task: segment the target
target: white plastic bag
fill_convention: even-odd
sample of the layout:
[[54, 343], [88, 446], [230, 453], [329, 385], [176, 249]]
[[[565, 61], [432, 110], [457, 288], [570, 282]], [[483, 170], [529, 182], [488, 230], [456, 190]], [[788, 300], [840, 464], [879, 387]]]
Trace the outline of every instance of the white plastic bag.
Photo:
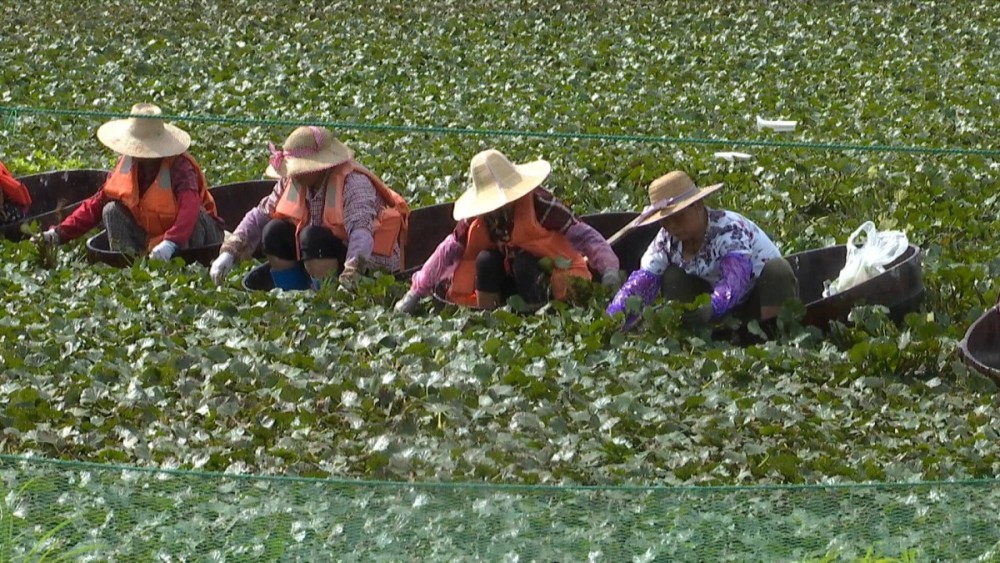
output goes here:
[[[902, 255], [909, 246], [906, 234], [901, 231], [878, 231], [872, 221], [866, 221], [848, 238], [846, 262], [837, 279], [826, 282], [823, 297], [828, 297], [847, 290], [884, 272], [886, 266]], [[856, 240], [863, 233], [867, 234], [864, 246], [858, 246]]]

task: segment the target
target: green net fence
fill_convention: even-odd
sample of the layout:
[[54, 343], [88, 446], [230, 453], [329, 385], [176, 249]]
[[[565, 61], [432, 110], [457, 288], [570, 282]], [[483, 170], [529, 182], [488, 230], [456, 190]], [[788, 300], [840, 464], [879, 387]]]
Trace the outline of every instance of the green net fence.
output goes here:
[[4, 456], [0, 458], [0, 560], [34, 560], [57, 557], [95, 561], [374, 560], [609, 561], [849, 560], [874, 556], [945, 560], [996, 560], [1000, 554], [1000, 480], [901, 484], [749, 487], [565, 487], [380, 482], [247, 476], [133, 468]]
[[[365, 131], [419, 133], [442, 135], [478, 136], [492, 138], [515, 137], [563, 140], [591, 140], [618, 143], [640, 143], [718, 146], [799, 149], [944, 155], [955, 155], [1000, 157], [1000, 149], [984, 148], [847, 143], [840, 142], [785, 141], [762, 139], [737, 139], [628, 134], [624, 133], [595, 133], [528, 130], [422, 125], [405, 125], [382, 123], [369, 123], [315, 119], [277, 119], [201, 114], [161, 114], [158, 118], [174, 121], [264, 127], [294, 127], [306, 125], [317, 125], [340, 131]], [[4, 116], [3, 127], [15, 128], [19, 117], [32, 115], [65, 118], [108, 119], [135, 117], [146, 118], [142, 115], [134, 116], [129, 112], [57, 108], [27, 107], [0, 105], [0, 115]]]

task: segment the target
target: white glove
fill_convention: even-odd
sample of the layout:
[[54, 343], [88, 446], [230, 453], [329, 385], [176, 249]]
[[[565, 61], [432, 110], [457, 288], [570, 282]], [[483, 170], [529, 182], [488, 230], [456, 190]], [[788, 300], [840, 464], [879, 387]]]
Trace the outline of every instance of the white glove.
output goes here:
[[421, 298], [421, 297], [411, 292], [407, 292], [395, 305], [394, 309], [398, 312], [410, 315], [414, 314]]
[[617, 291], [621, 287], [622, 283], [620, 272], [616, 270], [609, 270], [603, 273], [601, 283], [613, 291]]
[[42, 242], [48, 245], [52, 246], [56, 246], [60, 244], [61, 240], [57, 230], [53, 227], [41, 233]]
[[211, 278], [216, 285], [222, 285], [230, 271], [233, 269], [235, 262], [235, 257], [233, 253], [229, 252], [222, 252], [213, 262], [211, 266], [210, 273]]
[[339, 276], [338, 279], [339, 284], [347, 291], [352, 291], [358, 280], [358, 270], [356, 265], [356, 261], [347, 261], [343, 270]]
[[156, 260], [168, 260], [171, 258], [178, 248], [177, 244], [168, 240], [164, 240], [157, 245], [150, 251], [149, 258]]

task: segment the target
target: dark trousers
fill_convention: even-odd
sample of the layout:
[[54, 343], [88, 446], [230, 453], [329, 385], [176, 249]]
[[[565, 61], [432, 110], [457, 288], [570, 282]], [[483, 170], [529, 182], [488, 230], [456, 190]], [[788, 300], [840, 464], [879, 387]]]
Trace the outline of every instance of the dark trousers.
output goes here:
[[[762, 307], [773, 306], [782, 306], [786, 301], [798, 298], [798, 281], [789, 263], [784, 258], [770, 260], [766, 263], [745, 301], [728, 313], [744, 322], [760, 319]], [[662, 293], [666, 299], [684, 302], [694, 301], [699, 295], [711, 293], [713, 287], [702, 278], [688, 274], [678, 266], [672, 265], [663, 274]]]
[[546, 302], [549, 298], [548, 277], [539, 264], [540, 258], [524, 251], [518, 253], [510, 263], [510, 271], [508, 272], [506, 259], [503, 253], [498, 250], [493, 249], [480, 252], [476, 261], [476, 290], [482, 292], [497, 293], [505, 300], [514, 295], [519, 295], [527, 304], [538, 304]]
[[[298, 246], [301, 250], [301, 257], [302, 261], [317, 259], [337, 259], [341, 270], [346, 260], [347, 246], [326, 227], [315, 225], [310, 225], [301, 230], [298, 239]], [[290, 221], [278, 219], [273, 219], [265, 225], [262, 234], [262, 248], [263, 254], [284, 260], [295, 261], [299, 259], [296, 242], [296, 225]]]
[[[136, 221], [127, 207], [119, 201], [112, 201], [105, 204], [102, 210], [102, 219], [107, 233], [110, 250], [123, 253], [145, 253], [147, 249], [148, 236]], [[224, 230], [218, 221], [208, 214], [205, 209], [201, 209], [196, 223], [188, 242], [183, 248], [198, 248], [222, 243], [224, 238]]]
[[21, 222], [25, 217], [25, 212], [21, 207], [9, 201], [4, 201], [2, 205], [0, 205], [0, 225], [11, 224]]

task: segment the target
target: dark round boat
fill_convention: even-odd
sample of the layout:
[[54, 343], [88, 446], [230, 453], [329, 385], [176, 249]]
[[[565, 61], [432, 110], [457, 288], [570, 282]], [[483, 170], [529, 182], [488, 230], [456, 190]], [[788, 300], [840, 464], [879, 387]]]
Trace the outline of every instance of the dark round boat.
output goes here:
[[[453, 231], [456, 223], [452, 216], [453, 203], [445, 203], [412, 210], [409, 221], [408, 237], [404, 249], [404, 266], [402, 271], [395, 274], [398, 279], [407, 280], [418, 270], [431, 255], [438, 245], [442, 241]], [[270, 273], [270, 265], [265, 262], [252, 269], [243, 279], [242, 284], [247, 291], [268, 291], [275, 288]]]
[[[655, 238], [659, 230], [659, 224], [651, 224], [633, 229], [617, 240], [611, 245], [620, 262], [620, 268], [627, 274], [639, 268], [642, 256]], [[580, 216], [580, 219], [595, 229], [603, 236], [608, 239], [626, 225], [633, 221], [638, 215], [633, 212], [610, 212]]]
[[[255, 180], [227, 184], [210, 188], [219, 214], [224, 221], [227, 230], [234, 229], [242, 219], [244, 215], [274, 189], [275, 180]], [[134, 261], [133, 256], [109, 250], [107, 232], [103, 230], [86, 241], [87, 257], [92, 263], [100, 262], [116, 267], [126, 267]], [[198, 263], [208, 266], [218, 255], [221, 243], [197, 248], [181, 249], [174, 255], [189, 263]]]
[[[786, 256], [799, 281], [801, 301], [805, 304], [806, 312], [803, 324], [825, 329], [833, 321], [846, 322], [853, 307], [861, 305], [882, 305], [887, 307], [891, 318], [897, 322], [918, 307], [924, 294], [920, 248], [912, 245], [880, 275], [845, 291], [827, 298], [822, 297], [825, 281], [835, 279], [846, 262], [846, 244], [790, 254]], [[631, 230], [611, 246], [619, 258], [622, 270], [629, 274], [639, 267], [642, 256], [659, 231], [659, 225], [651, 224]], [[633, 212], [590, 214], [581, 218], [608, 239], [638, 216]], [[441, 301], [443, 296], [435, 295]]]
[[960, 353], [966, 365], [1000, 384], [1000, 310], [996, 307], [992, 307], [969, 327], [959, 347]]
[[35, 174], [17, 178], [27, 187], [32, 199], [27, 215], [21, 222], [3, 226], [0, 232], [6, 238], [16, 241], [23, 240], [27, 236], [21, 229], [23, 225], [37, 222], [42, 230], [57, 224], [102, 187], [108, 175], [108, 171], [92, 169], [74, 169]]
[[[659, 224], [650, 224], [630, 230], [610, 245], [619, 259], [621, 269], [627, 274], [639, 268], [643, 254], [655, 238], [659, 230]], [[579, 219], [592, 227], [602, 235], [605, 239], [609, 239], [636, 218], [638, 214], [634, 212], [608, 212], [580, 216]], [[435, 293], [433, 297], [438, 306], [450, 305], [457, 306], [440, 293]], [[592, 271], [594, 279], [598, 279], [599, 272]]]
[[799, 281], [800, 299], [806, 306], [806, 313], [803, 324], [824, 328], [832, 321], [846, 322], [853, 307], [864, 305], [879, 305], [888, 307], [890, 318], [899, 323], [906, 314], [915, 310], [923, 299], [925, 290], [922, 279], [922, 252], [917, 246], [910, 245], [899, 258], [887, 266], [883, 273], [840, 293], [826, 298], [822, 296], [826, 281], [836, 278], [846, 263], [847, 245], [838, 245], [793, 254], [786, 256]]
[[[796, 274], [800, 287], [800, 298], [807, 308], [803, 324], [825, 328], [834, 320], [846, 322], [853, 307], [861, 305], [882, 305], [887, 307], [892, 318], [897, 321], [918, 307], [924, 294], [920, 248], [912, 245], [880, 275], [845, 291], [827, 298], [822, 297], [825, 281], [835, 279], [846, 262], [846, 245], [839, 245], [792, 254], [786, 257]], [[406, 270], [396, 276], [401, 279], [406, 279], [423, 264], [440, 242], [453, 230], [455, 222], [451, 217], [451, 203], [414, 210], [411, 218], [410, 239], [407, 249]], [[620, 261], [622, 270], [630, 272], [638, 268], [643, 254], [660, 229], [658, 225], [652, 224], [634, 229], [616, 241], [612, 246]], [[607, 238], [611, 236], [638, 216], [633, 212], [613, 212], [581, 216], [581, 219]], [[269, 290], [273, 288], [269, 265], [265, 263], [254, 268], [242, 281], [246, 290]]]

